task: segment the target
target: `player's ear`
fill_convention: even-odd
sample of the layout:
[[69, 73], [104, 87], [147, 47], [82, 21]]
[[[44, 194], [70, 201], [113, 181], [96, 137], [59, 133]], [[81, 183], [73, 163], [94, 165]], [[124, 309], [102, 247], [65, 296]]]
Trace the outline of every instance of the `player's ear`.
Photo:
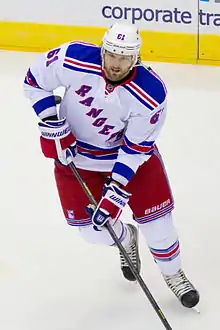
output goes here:
[[141, 57], [140, 53], [137, 59], [137, 63], [135, 64], [140, 64], [142, 62]]

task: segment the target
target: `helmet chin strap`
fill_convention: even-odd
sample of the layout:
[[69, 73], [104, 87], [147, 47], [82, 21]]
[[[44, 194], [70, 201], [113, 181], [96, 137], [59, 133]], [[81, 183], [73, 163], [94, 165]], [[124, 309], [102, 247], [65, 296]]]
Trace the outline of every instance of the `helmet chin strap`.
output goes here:
[[133, 61], [132, 65], [130, 69], [131, 71], [135, 66], [136, 64], [138, 59], [138, 55], [133, 55]]
[[102, 68], [104, 71], [104, 57], [105, 51], [102, 46], [101, 50], [101, 54], [102, 64]]

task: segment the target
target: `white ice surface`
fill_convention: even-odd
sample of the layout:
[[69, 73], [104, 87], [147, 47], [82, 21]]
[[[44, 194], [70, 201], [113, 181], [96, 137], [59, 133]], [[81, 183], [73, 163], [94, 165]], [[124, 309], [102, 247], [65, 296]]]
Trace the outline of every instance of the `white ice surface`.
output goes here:
[[[165, 329], [138, 285], [126, 283], [121, 276], [117, 251], [111, 248], [87, 245], [80, 237], [77, 230], [68, 226], [63, 218], [53, 176], [53, 165], [51, 161], [44, 158], [40, 151], [37, 125], [37, 119], [27, 100], [23, 97], [22, 86], [25, 72], [37, 54], [0, 51], [0, 115], [0, 266], [0, 330], [159, 330]], [[157, 63], [152, 63], [153, 67], [167, 83], [169, 94], [168, 118], [158, 142], [168, 172], [176, 203], [175, 220], [181, 242], [183, 266], [186, 272], [201, 293], [200, 316], [191, 310], [184, 309], [166, 286], [141, 236], [142, 274], [148, 286], [174, 330], [201, 330], [206, 329], [219, 330], [220, 262], [220, 200], [220, 68], [200, 66]], [[128, 209], [124, 215], [124, 219], [132, 221]]]

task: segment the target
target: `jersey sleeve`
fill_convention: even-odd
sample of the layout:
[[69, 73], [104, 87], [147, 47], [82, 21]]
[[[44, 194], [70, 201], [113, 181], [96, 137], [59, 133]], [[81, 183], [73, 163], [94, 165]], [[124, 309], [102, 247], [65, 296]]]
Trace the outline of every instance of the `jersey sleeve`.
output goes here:
[[68, 87], [68, 82], [64, 72], [63, 63], [65, 55], [70, 43], [66, 43], [55, 49], [49, 51], [38, 56], [35, 62], [31, 65], [26, 74], [24, 82], [24, 93], [27, 98], [31, 101], [31, 104], [36, 114], [42, 119], [47, 117], [52, 116], [57, 114], [55, 99], [53, 92], [55, 89], [61, 86]]
[[149, 114], [149, 113], [145, 116], [140, 114], [136, 114], [129, 119], [128, 125], [120, 148], [117, 160], [113, 168], [112, 173], [112, 179], [120, 183], [125, 186], [131, 179], [136, 172], [138, 168], [143, 162], [148, 160], [151, 156], [154, 151], [155, 147], [155, 141], [160, 133], [164, 123], [166, 115], [166, 100], [161, 104]]

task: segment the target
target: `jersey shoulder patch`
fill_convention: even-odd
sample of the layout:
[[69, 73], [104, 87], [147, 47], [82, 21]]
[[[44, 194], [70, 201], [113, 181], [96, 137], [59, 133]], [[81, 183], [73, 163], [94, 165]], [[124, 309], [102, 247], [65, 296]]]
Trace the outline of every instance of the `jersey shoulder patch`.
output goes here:
[[79, 41], [75, 41], [77, 42], [72, 42], [67, 49], [64, 60], [63, 66], [68, 69], [76, 71], [78, 71], [86, 73], [91, 73], [101, 75], [101, 48], [98, 46], [91, 44]]
[[164, 82], [160, 78], [153, 70], [142, 65], [138, 65], [136, 68], [136, 74], [132, 81], [125, 85], [124, 87], [135, 97], [145, 106], [152, 111], [165, 101], [167, 92]]

